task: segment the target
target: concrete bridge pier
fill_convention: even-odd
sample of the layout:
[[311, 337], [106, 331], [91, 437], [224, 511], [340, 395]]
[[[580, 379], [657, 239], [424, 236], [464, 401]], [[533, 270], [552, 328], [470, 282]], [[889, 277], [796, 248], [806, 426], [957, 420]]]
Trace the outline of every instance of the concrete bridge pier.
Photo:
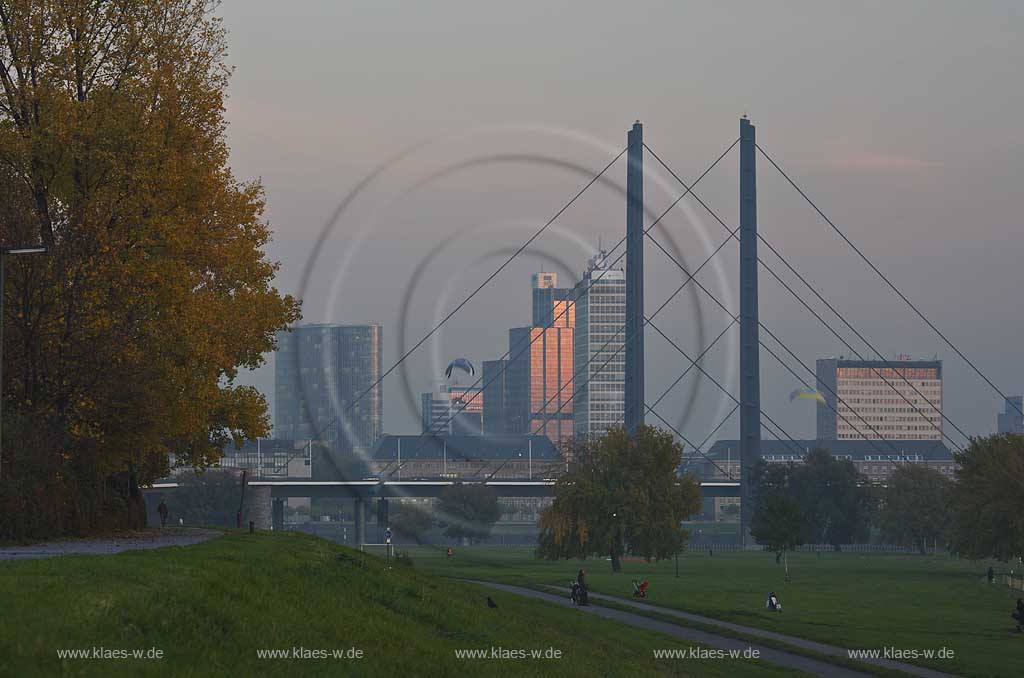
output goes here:
[[387, 497], [379, 497], [377, 504], [377, 517], [376, 515], [378, 537], [377, 542], [382, 544], [384, 541], [384, 530], [389, 524], [389, 505]]
[[365, 511], [365, 500], [360, 497], [356, 497], [354, 501], [354, 543], [357, 548], [362, 546], [366, 542], [365, 535], [366, 520]]
[[242, 510], [242, 529], [248, 529], [249, 522], [253, 522], [255, 530], [270, 530], [272, 521], [271, 517], [272, 509], [271, 488], [267, 486], [255, 486], [249, 485], [246, 489]]
[[272, 505], [272, 529], [275, 531], [282, 531], [284, 528], [284, 514], [285, 500], [281, 498], [274, 498]]

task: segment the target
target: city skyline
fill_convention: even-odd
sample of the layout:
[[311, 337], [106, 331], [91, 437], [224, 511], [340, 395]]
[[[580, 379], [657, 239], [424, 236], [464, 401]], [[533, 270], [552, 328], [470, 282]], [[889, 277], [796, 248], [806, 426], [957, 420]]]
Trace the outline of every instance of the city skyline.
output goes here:
[[[232, 44], [237, 73], [230, 86], [228, 134], [239, 177], [264, 177], [274, 238], [268, 253], [282, 262], [279, 289], [298, 293], [320, 229], [345, 195], [379, 165], [419, 143], [428, 146], [391, 167], [354, 202], [324, 250], [343, 263], [346, 250], [357, 249], [336, 286], [337, 265], [310, 271], [303, 310], [308, 320], [378, 322], [395, 329], [383, 346], [387, 366], [422, 335], [497, 265], [496, 251], [513, 247], [548, 218], [586, 179], [555, 164], [490, 163], [421, 184], [437, 170], [481, 156], [544, 155], [596, 171], [622, 146], [624, 130], [639, 116], [651, 145], [690, 181], [735, 137], [735, 118], [746, 112], [758, 121], [759, 143], [790, 167], [823, 207], [987, 374], [998, 374], [1004, 393], [1024, 391], [1024, 367], [1014, 354], [1024, 319], [992, 309], [1013, 307], [1018, 293], [1013, 252], [1020, 223], [1013, 178], [1023, 173], [1020, 131], [1008, 121], [1024, 102], [1020, 89], [989, 84], [1014, 81], [1012, 65], [1024, 58], [1014, 28], [1022, 24], [1019, 4], [987, 3], [970, 11], [952, 4], [907, 2], [875, 9], [804, 4], [798, 14], [814, 25], [827, 26], [828, 48], [790, 12], [752, 6], [744, 23], [711, 3], [644, 9], [651, 39], [636, 46], [639, 72], [592, 38], [626, 30], [615, 7], [598, 4], [570, 31], [570, 14], [530, 5], [495, 13], [462, 8], [480, 27], [472, 40], [449, 25], [450, 12], [408, 9], [428, 31], [393, 39], [389, 10], [356, 3], [343, 10], [314, 1], [286, 14], [269, 3], [224, 4], [225, 26], [237, 36], [267, 33], [294, 51], [274, 57], [241, 39]], [[1001, 400], [923, 325], [906, 322], [904, 307], [861, 267], [806, 206], [786, 195], [782, 181], [761, 167], [761, 228], [889, 359], [902, 352], [944, 359], [947, 415], [972, 435], [990, 432]], [[409, 362], [411, 403], [394, 375], [386, 382], [388, 428], [417, 430], [417, 395], [435, 383], [441, 353], [489, 358], [489, 346], [504, 344], [508, 313], [520, 313], [522, 281], [539, 269], [576, 276], [591, 249], [616, 242], [622, 233], [621, 198], [609, 192], [575, 205], [555, 224], [565, 230], [542, 239]], [[764, 281], [761, 304], [800, 356], [850, 355], [770, 281]], [[813, 437], [815, 424], [804, 404], [790, 405], [787, 396], [798, 382], [766, 358], [762, 388], [764, 408], [796, 436]], [[712, 304], [682, 296], [665, 311], [665, 328], [688, 352], [700, 346], [697, 311], [702, 311], [706, 337], [714, 337], [723, 322]], [[682, 249], [699, 261], [717, 243], [719, 226], [689, 198], [686, 211], [666, 218]], [[476, 41], [522, 25], [547, 35], [514, 79], [490, 85], [484, 75], [514, 61], [515, 40]], [[700, 196], [735, 226], [735, 161], [728, 159], [701, 183]], [[683, 368], [672, 347], [649, 335], [647, 394], [658, 395]], [[702, 439], [729, 408], [705, 380], [686, 435]], [[388, 91], [358, 75], [354, 55], [377, 40], [388, 43]], [[648, 298], [656, 305], [680, 278], [678, 270], [648, 247]], [[679, 196], [672, 179], [650, 165], [647, 198], [656, 212]], [[728, 303], [736, 304], [735, 254], [722, 252], [724, 281], [709, 270], [706, 283]], [[409, 276], [436, 244], [459, 234], [424, 270], [405, 318], [399, 314]], [[729, 343], [708, 356], [709, 369], [738, 393]], [[309, 69], [310, 81], [341, 82], [360, 106], [347, 106], [332, 87], [313, 92], [293, 75], [297, 64]], [[444, 95], [421, 101], [420, 72], [443, 71]], [[674, 414], [691, 405], [682, 387], [663, 403]], [[459, 91], [487, 92], [456, 111], [443, 102], [463, 99]], [[268, 393], [272, 369], [244, 377]], [[442, 50], [424, 53], [427, 34], [449, 38]], [[279, 103], [295, 97], [308, 103], [300, 112]], [[390, 198], [408, 185], [422, 186], [398, 202]], [[323, 39], [296, 39], [309, 26]], [[364, 222], [375, 226], [351, 249]], [[401, 114], [419, 100], [415, 122]], [[547, 82], [567, 83], [567, 92], [538, 85]], [[973, 257], [985, 257], [983, 269], [965, 265]], [[786, 35], [782, 44], [767, 44], [767, 35]], [[624, 166], [610, 172], [624, 185]]]

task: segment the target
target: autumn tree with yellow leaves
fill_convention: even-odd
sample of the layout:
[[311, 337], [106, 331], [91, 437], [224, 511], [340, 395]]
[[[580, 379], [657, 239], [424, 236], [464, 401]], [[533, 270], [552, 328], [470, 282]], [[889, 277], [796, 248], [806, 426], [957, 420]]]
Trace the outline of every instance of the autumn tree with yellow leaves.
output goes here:
[[206, 0], [0, 0], [0, 245], [44, 244], [49, 254], [8, 258], [5, 290], [3, 456], [0, 483], [0, 537], [42, 536], [139, 523], [136, 486], [166, 474], [170, 453], [199, 468], [212, 464], [227, 443], [267, 434], [269, 426], [265, 399], [253, 388], [236, 384], [238, 370], [257, 367], [274, 347], [275, 332], [298, 319], [298, 302], [272, 287], [277, 266], [263, 252], [270, 236], [260, 183], [238, 180], [230, 170], [224, 104], [229, 74], [224, 30]]

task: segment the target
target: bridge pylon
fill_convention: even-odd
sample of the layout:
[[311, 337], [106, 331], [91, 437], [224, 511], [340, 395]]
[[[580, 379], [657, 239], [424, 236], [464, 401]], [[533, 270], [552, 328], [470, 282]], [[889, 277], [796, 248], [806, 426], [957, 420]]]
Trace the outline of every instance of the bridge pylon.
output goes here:
[[758, 275], [756, 173], [756, 151], [755, 128], [744, 114], [740, 122], [740, 161], [739, 184], [740, 216], [740, 418], [740, 515], [741, 539], [744, 544], [750, 543], [749, 529], [754, 510], [753, 506], [751, 477], [754, 466], [761, 455], [761, 420], [759, 363]]
[[644, 377], [644, 274], [643, 252], [645, 241], [643, 218], [643, 141], [642, 124], [637, 120], [627, 135], [626, 255], [625, 343], [624, 426], [631, 435], [636, 433], [638, 427], [644, 424], [645, 414]]

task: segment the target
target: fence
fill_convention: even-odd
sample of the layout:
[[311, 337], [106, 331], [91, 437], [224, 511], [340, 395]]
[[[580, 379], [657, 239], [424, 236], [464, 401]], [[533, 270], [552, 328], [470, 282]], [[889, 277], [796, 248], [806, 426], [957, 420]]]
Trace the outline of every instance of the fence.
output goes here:
[[[919, 554], [921, 550], [914, 548], [885, 544], [844, 544], [839, 547], [840, 552], [861, 553]], [[746, 547], [735, 541], [721, 542], [715, 542], [703, 540], [691, 540], [686, 546], [686, 551], [720, 551], [725, 552], [749, 550], [768, 550], [767, 548], [757, 545]], [[832, 544], [805, 544], [795, 549], [796, 552], [811, 552], [828, 553], [836, 551]], [[931, 554], [946, 553], [945, 548], [927, 547], [927, 553]]]
[[1020, 577], [1016, 576], [1012, 573], [1002, 575], [1003, 582], [1010, 588], [1024, 591], [1024, 576]]

